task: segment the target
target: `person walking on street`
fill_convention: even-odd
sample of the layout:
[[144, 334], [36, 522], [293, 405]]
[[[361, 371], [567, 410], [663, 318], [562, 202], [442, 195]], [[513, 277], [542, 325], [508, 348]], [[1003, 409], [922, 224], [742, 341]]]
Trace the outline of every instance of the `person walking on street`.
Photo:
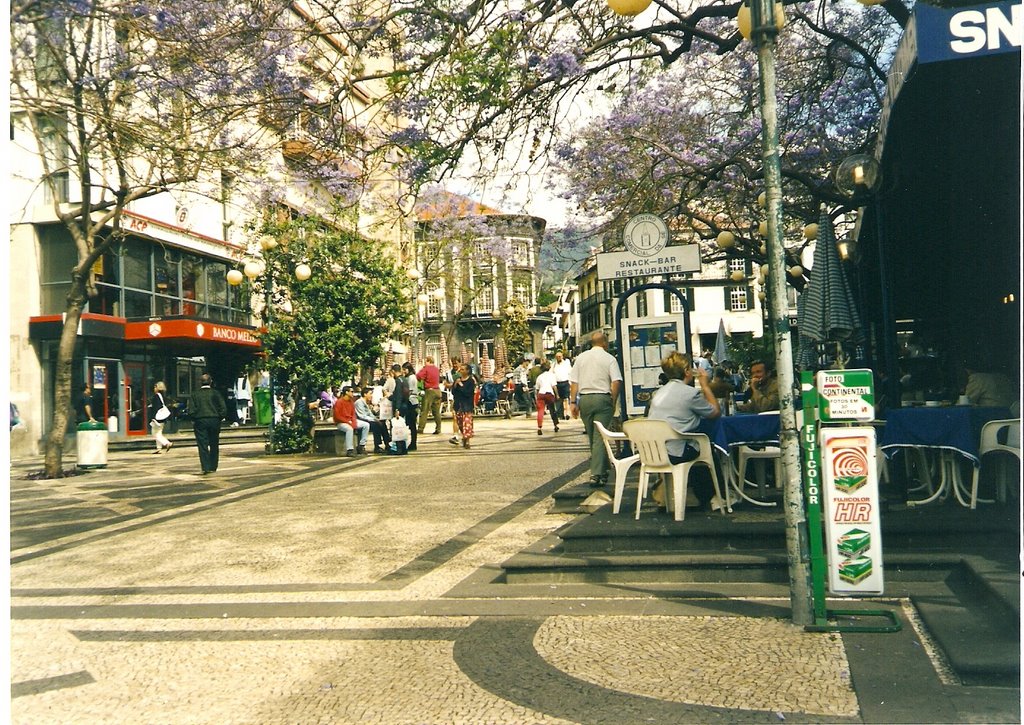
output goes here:
[[563, 420], [569, 420], [569, 402], [571, 386], [569, 378], [572, 367], [572, 363], [564, 357], [563, 352], [559, 351], [555, 353], [555, 363], [552, 368], [556, 381], [556, 394], [558, 399], [556, 403], [556, 408], [558, 417]]
[[550, 363], [546, 360], [541, 363], [541, 372], [537, 377], [535, 382], [537, 413], [537, 434], [542, 436], [542, 431], [545, 408], [549, 411], [553, 424], [555, 433], [559, 431], [559, 415], [557, 409], [557, 396], [555, 391], [557, 384], [554, 373], [550, 370]]
[[423, 366], [416, 375], [418, 381], [423, 381], [424, 391], [418, 427], [418, 433], [424, 433], [428, 417], [433, 417], [435, 425], [434, 434], [440, 434], [442, 422], [441, 411], [441, 404], [440, 371], [431, 356], [427, 356]]
[[591, 449], [590, 470], [590, 485], [596, 487], [603, 486], [607, 480], [608, 466], [607, 454], [601, 437], [594, 424], [596, 420], [610, 430], [616, 400], [622, 383], [622, 377], [617, 360], [607, 352], [607, 337], [601, 330], [591, 334], [591, 349], [579, 355], [574, 362], [570, 377], [570, 402], [572, 417], [582, 419]]
[[226, 404], [222, 395], [212, 388], [212, 377], [205, 372], [200, 378], [200, 388], [191, 395], [187, 409], [194, 422], [194, 431], [203, 476], [217, 471], [219, 460], [219, 439], [221, 422], [226, 415]]
[[475, 394], [476, 382], [472, 375], [468, 364], [462, 364], [459, 369], [460, 375], [452, 387], [454, 412], [462, 437], [462, 445], [465, 450], [470, 448], [470, 441], [474, 435], [473, 426], [473, 415], [475, 407]]
[[170, 449], [173, 445], [171, 441], [164, 436], [163, 431], [165, 423], [171, 416], [171, 411], [165, 402], [166, 386], [163, 381], [158, 381], [153, 388], [153, 397], [149, 409], [150, 426], [155, 440], [156, 448], [153, 454], [160, 454]]
[[91, 385], [89, 383], [85, 383], [80, 386], [79, 394], [74, 402], [74, 407], [76, 414], [76, 422], [80, 424], [86, 422], [95, 422], [92, 411], [93, 402]]

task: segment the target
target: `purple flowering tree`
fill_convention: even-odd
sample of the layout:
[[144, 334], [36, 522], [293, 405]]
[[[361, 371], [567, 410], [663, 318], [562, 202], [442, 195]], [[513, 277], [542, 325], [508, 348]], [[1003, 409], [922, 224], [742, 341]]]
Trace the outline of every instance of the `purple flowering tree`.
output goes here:
[[[331, 69], [316, 65], [320, 34], [284, 0], [179, 0], [174, 3], [108, 0], [29, 0], [12, 4], [10, 15], [12, 121], [20, 138], [32, 138], [40, 167], [37, 175], [52, 201], [56, 220], [66, 228], [77, 250], [56, 362], [54, 414], [45, 452], [45, 474], [60, 477], [64, 438], [71, 399], [72, 364], [77, 328], [84, 305], [96, 291], [91, 269], [109, 247], [122, 239], [122, 214], [131, 203], [177, 189], [201, 194], [213, 173], [223, 170], [250, 181], [274, 177], [273, 162], [337, 199], [355, 200], [363, 172], [362, 158], [345, 150], [362, 148], [363, 139], [356, 133], [343, 103], [321, 103], [316, 86]], [[299, 127], [298, 144], [282, 148], [283, 129]]]
[[[554, 163], [566, 182], [564, 196], [585, 215], [601, 216], [612, 225], [623, 222], [623, 215], [644, 211], [654, 213], [670, 221], [676, 232], [702, 242], [702, 256], [707, 262], [737, 255], [761, 264], [767, 262], [757, 224], [765, 215], [757, 200], [763, 189], [755, 56], [745, 48], [726, 55], [693, 54], [652, 81], [627, 90], [608, 116], [595, 121], [573, 138], [564, 140], [556, 150]], [[893, 35], [889, 29], [868, 23], [862, 8], [829, 7], [829, 27], [794, 7], [789, 10], [796, 15], [778, 39], [779, 104], [787, 237], [797, 243], [788, 248], [791, 264], [798, 264], [801, 246], [809, 242], [799, 233], [805, 224], [817, 220], [822, 202], [841, 210], [848, 203], [829, 180], [832, 171], [847, 154], [870, 147], [884, 91], [885, 74], [873, 59], [890, 52]], [[726, 251], [714, 243], [722, 231], [732, 232], [735, 242]], [[802, 278], [790, 278], [791, 282], [802, 287]]]

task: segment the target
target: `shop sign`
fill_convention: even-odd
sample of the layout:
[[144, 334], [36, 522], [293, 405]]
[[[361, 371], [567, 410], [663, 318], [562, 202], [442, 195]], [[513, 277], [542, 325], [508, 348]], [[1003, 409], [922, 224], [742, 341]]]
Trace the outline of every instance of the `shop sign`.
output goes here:
[[944, 8], [918, 2], [914, 10], [918, 51], [918, 60], [921, 64], [1019, 51], [1024, 33], [1024, 6], [1019, 2], [995, 2], [964, 7]]
[[834, 594], [853, 595], [877, 595], [883, 592], [884, 585], [877, 471], [875, 431], [872, 427], [821, 428], [823, 497], [825, 506], [825, 542], [827, 554], [829, 591]]
[[874, 420], [874, 407], [873, 374], [870, 369], [852, 369], [848, 370], [820, 371], [817, 375], [816, 385], [819, 397], [819, 419], [823, 422], [841, 422], [845, 421], [868, 422]]
[[642, 276], [668, 276], [701, 271], [699, 244], [688, 244], [665, 248], [651, 256], [640, 256], [628, 251], [596, 254], [598, 278], [602, 280], [623, 279]]

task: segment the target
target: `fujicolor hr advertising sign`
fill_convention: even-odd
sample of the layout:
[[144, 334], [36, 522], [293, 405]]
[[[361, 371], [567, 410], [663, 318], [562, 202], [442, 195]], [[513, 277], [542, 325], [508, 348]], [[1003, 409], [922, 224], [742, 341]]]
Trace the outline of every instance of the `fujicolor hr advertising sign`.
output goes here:
[[827, 554], [829, 591], [835, 594], [850, 595], [881, 595], [884, 586], [877, 472], [875, 430], [870, 427], [850, 428], [821, 428], [822, 476], [825, 519], [825, 543]]
[[1018, 2], [996, 2], [963, 7], [945, 8], [918, 2], [914, 9], [918, 63], [922, 64], [1019, 51], [1024, 33], [1024, 5]]

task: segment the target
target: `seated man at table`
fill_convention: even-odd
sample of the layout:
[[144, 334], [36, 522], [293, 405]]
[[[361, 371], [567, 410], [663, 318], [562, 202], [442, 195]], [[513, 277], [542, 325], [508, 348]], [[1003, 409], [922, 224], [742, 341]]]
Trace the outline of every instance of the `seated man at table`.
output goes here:
[[[662, 368], [668, 379], [665, 385], [657, 389], [652, 395], [648, 418], [667, 421], [674, 430], [680, 433], [695, 432], [702, 419], [715, 419], [721, 415], [720, 406], [710, 386], [707, 373], [704, 369], [696, 367], [688, 354], [673, 352], [662, 361]], [[691, 471], [688, 488], [687, 505], [700, 505], [706, 508], [714, 496], [714, 488], [708, 469], [703, 466], [696, 466]], [[696, 459], [699, 451], [683, 440], [669, 440], [665, 445], [673, 465]]]
[[780, 404], [778, 385], [778, 381], [774, 373], [764, 361], [756, 360], [751, 363], [747, 402], [737, 404], [736, 409], [741, 412], [756, 413], [779, 410]]
[[971, 405], [985, 407], [1011, 407], [1019, 398], [1016, 386], [1010, 377], [1000, 372], [985, 370], [979, 363], [969, 363], [964, 366], [967, 373], [967, 381], [964, 393], [969, 399]]

